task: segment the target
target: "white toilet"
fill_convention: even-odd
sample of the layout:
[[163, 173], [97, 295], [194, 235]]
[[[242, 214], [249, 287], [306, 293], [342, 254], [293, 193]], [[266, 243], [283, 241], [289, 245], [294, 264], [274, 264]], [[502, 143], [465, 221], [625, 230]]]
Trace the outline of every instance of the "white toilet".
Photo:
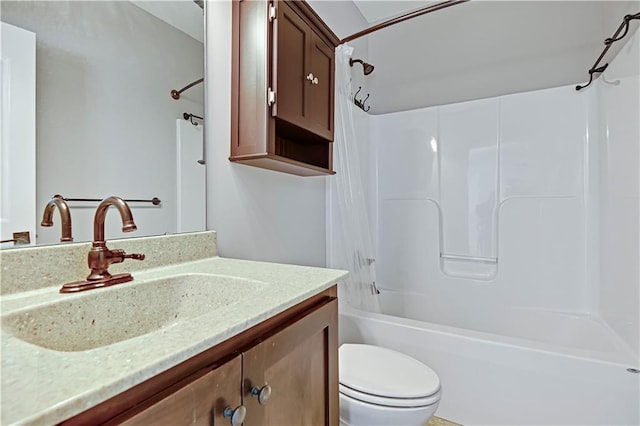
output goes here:
[[339, 347], [339, 364], [340, 420], [341, 426], [424, 426], [435, 412], [441, 397], [440, 379], [432, 369], [413, 358], [393, 350], [371, 345], [345, 343]]

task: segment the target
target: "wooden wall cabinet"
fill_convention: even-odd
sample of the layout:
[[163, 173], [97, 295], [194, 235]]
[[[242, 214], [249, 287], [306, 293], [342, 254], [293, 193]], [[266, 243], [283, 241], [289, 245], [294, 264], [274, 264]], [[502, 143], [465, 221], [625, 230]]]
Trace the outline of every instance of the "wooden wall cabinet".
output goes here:
[[150, 380], [63, 423], [69, 425], [96, 424], [122, 424], [130, 426], [164, 425], [171, 426], [187, 424], [202, 425], [231, 425], [234, 413], [236, 424], [269, 426], [292, 425], [339, 425], [338, 390], [338, 316], [336, 291], [334, 287], [230, 339]]
[[233, 29], [231, 161], [303, 176], [334, 174], [333, 165], [335, 61], [334, 49], [340, 41], [304, 1], [262, 1], [242, 0], [233, 2]]

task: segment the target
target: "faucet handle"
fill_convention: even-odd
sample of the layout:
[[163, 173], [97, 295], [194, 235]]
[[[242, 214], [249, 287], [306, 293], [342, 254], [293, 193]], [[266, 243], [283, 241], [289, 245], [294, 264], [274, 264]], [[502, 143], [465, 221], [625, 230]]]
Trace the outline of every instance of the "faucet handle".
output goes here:
[[143, 254], [139, 254], [135, 253], [131, 254], [127, 254], [125, 253], [123, 257], [125, 259], [132, 259], [141, 261], [145, 259], [145, 255]]
[[142, 254], [127, 254], [124, 250], [120, 249], [110, 250], [110, 263], [120, 263], [127, 259], [144, 260], [146, 255]]

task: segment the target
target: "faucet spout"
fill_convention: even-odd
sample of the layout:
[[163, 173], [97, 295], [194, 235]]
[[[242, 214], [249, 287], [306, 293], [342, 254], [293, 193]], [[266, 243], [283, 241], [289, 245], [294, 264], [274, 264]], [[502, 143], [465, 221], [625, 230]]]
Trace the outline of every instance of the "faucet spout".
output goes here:
[[97, 208], [94, 218], [94, 241], [87, 257], [88, 265], [91, 271], [85, 280], [64, 284], [60, 290], [61, 293], [69, 293], [109, 286], [134, 280], [130, 273], [124, 273], [113, 275], [109, 273], [108, 269], [111, 264], [120, 263], [126, 259], [145, 260], [145, 254], [128, 254], [120, 249], [111, 250], [107, 247], [104, 234], [104, 230], [106, 215], [109, 206], [113, 206], [119, 211], [122, 221], [122, 232], [131, 232], [137, 229], [130, 209], [126, 202], [120, 197], [113, 196], [103, 199]]
[[57, 207], [60, 214], [61, 222], [61, 235], [60, 242], [66, 242], [73, 241], [72, 232], [72, 226], [70, 210], [64, 198], [60, 195], [55, 195], [46, 205], [43, 213], [43, 217], [40, 226], [49, 227], [53, 226], [53, 213], [56, 207]]
[[133, 219], [133, 215], [127, 203], [121, 198], [116, 196], [112, 196], [105, 199], [98, 205], [94, 218], [94, 242], [105, 241], [104, 230], [106, 215], [109, 206], [114, 206], [119, 211], [122, 221], [122, 232], [130, 232], [135, 231], [137, 227]]

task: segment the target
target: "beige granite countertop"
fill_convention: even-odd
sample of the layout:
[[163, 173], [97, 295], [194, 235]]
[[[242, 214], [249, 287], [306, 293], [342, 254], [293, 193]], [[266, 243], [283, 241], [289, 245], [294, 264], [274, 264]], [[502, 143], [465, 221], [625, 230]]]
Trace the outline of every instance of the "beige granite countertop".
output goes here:
[[[91, 290], [83, 293], [116, 291], [117, 287], [132, 286], [163, 277], [181, 274], [211, 274], [243, 278], [262, 282], [257, 290], [250, 292], [241, 300], [200, 316], [196, 319], [172, 324], [151, 333], [90, 350], [65, 352], [47, 349], [22, 341], [3, 329], [1, 335], [2, 412], [1, 423], [39, 425], [56, 424], [116, 395], [241, 332], [332, 286], [348, 273], [342, 271], [309, 267], [210, 257], [204, 259], [133, 272], [134, 281], [108, 288]], [[34, 306], [40, 306], [74, 298], [81, 298], [83, 294], [59, 294], [57, 286], [5, 295], [0, 298], [3, 317]], [[131, 312], [131, 321], [136, 322], [136, 310]]]

